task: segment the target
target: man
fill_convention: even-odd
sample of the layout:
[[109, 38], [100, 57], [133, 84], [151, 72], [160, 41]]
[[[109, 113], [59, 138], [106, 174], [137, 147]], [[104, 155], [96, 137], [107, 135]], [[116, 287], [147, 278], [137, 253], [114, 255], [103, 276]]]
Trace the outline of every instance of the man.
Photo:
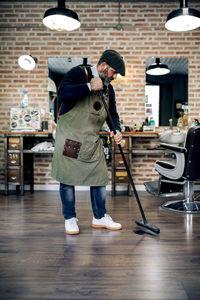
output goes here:
[[57, 124], [55, 148], [52, 164], [52, 177], [60, 182], [60, 195], [62, 203], [62, 210], [65, 221], [65, 231], [69, 234], [79, 234], [79, 228], [77, 224], [75, 206], [75, 190], [74, 186], [90, 186], [90, 190], [91, 202], [94, 216], [92, 222], [92, 227], [99, 228], [106, 228], [112, 230], [118, 230], [122, 228], [121, 224], [114, 222], [110, 216], [106, 212], [105, 201], [106, 203], [106, 186], [108, 183], [108, 173], [105, 158], [101, 141], [98, 133], [104, 122], [107, 121], [109, 128], [111, 124], [107, 118], [107, 114], [102, 101], [101, 92], [103, 92], [117, 131], [115, 135], [111, 131], [111, 136], [118, 145], [122, 139], [122, 135], [120, 131], [120, 126], [119, 117], [116, 109], [115, 94], [110, 82], [117, 77], [117, 74], [125, 75], [125, 64], [121, 55], [116, 50], [105, 50], [99, 60], [97, 66], [88, 67], [79, 66], [72, 68], [64, 77], [58, 89], [58, 100], [60, 104], [59, 120]]

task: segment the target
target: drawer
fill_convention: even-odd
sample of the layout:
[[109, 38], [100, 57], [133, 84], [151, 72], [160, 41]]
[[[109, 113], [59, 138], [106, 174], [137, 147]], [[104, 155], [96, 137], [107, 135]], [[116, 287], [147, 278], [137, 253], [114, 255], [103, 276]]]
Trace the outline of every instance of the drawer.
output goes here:
[[[128, 150], [129, 148], [129, 138], [128, 137], [124, 137], [121, 142], [121, 146], [123, 150]], [[115, 150], [119, 150], [118, 146], [114, 141], [114, 148]]]
[[20, 169], [9, 169], [8, 172], [8, 182], [14, 182], [12, 183], [19, 182], [20, 182]]
[[8, 165], [11, 166], [19, 166], [20, 164], [20, 154], [18, 153], [8, 153]]
[[8, 138], [8, 149], [11, 150], [20, 150], [20, 138], [10, 138], [12, 137]]
[[115, 171], [115, 183], [127, 183], [129, 182], [128, 177], [128, 175], [126, 171]]
[[[114, 160], [115, 167], [124, 167], [124, 162], [122, 157], [121, 154], [116, 154], [115, 153]], [[125, 158], [127, 162], [128, 164], [129, 162], [128, 154], [124, 154]]]

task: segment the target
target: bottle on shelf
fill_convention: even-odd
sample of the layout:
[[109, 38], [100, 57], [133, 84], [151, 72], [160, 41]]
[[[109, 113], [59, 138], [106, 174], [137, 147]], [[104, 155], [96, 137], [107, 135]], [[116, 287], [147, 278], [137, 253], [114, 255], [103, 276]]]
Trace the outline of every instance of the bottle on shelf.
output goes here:
[[155, 119], [154, 121], [153, 117], [151, 117], [150, 120], [149, 124], [152, 131], [155, 131]]
[[132, 121], [131, 119], [131, 124], [130, 131], [133, 131], [134, 125], [133, 119]]
[[190, 128], [191, 127], [195, 127], [196, 125], [196, 124], [195, 120], [192, 120]]
[[135, 123], [133, 127], [133, 132], [136, 132], [137, 130], [137, 124]]
[[123, 133], [124, 131], [125, 133], [126, 129], [123, 123], [123, 120], [120, 121], [121, 125], [121, 129]]
[[24, 90], [23, 91], [23, 100], [22, 98], [21, 106], [19, 107], [24, 108], [28, 106], [28, 91]]

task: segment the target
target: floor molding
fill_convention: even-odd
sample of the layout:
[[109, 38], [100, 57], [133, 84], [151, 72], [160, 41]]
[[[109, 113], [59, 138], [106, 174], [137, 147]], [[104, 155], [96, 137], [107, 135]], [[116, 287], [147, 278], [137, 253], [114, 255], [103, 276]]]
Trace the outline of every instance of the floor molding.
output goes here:
[[[48, 184], [35, 184], [34, 186], [34, 190], [49, 191], [55, 191], [59, 190], [59, 184], [52, 184], [54, 185]], [[84, 191], [89, 190], [89, 187], [87, 186], [76, 186], [76, 190], [80, 191]], [[127, 190], [127, 187], [125, 186], [116, 186], [116, 191], [123, 191]], [[145, 189], [144, 185], [137, 185], [135, 186], [138, 191], [145, 191]], [[9, 188], [9, 190], [15, 190], [15, 185], [10, 185]], [[26, 190], [30, 190], [30, 185], [25, 185], [24, 189]], [[111, 191], [111, 185], [109, 185], [105, 188], [109, 191]], [[2, 183], [0, 186], [0, 190], [4, 190], [4, 186]]]

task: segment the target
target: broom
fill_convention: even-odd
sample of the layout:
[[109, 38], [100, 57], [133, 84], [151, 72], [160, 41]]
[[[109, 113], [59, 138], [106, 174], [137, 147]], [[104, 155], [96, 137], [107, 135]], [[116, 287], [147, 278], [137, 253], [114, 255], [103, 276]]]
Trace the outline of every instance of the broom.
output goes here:
[[[160, 229], [156, 226], [148, 222], [145, 215], [137, 192], [131, 175], [130, 170], [125, 157], [122, 147], [119, 143], [118, 145], [119, 149], [124, 162], [125, 167], [127, 172], [130, 183], [133, 191], [139, 208], [142, 218], [142, 220], [136, 220], [135, 223], [140, 226], [149, 230], [157, 234], [158, 234], [160, 233]], [[109, 120], [112, 128], [111, 129], [114, 133], [115, 134], [117, 133], [115, 127], [115, 126], [110, 113], [104, 97], [103, 91], [101, 91], [101, 97], [106, 111], [108, 115]]]

